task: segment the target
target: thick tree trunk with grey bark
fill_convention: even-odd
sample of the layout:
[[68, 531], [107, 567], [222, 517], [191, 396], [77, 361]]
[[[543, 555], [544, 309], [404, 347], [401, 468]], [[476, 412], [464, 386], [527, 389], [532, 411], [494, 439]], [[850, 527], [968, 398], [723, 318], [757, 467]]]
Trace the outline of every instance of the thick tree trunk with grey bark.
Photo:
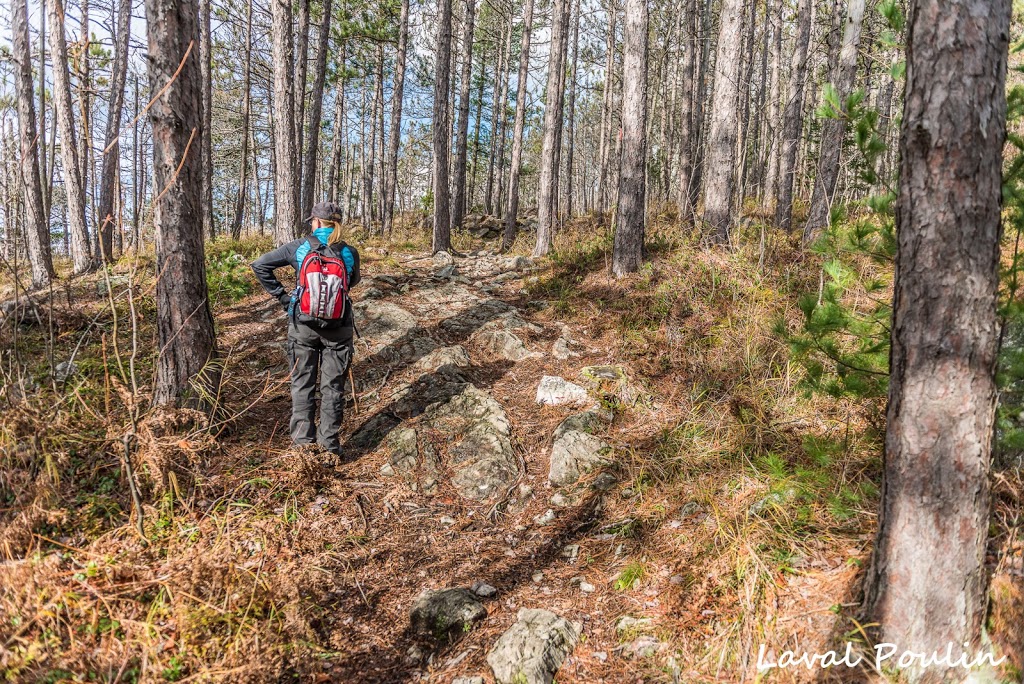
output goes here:
[[200, 30], [199, 51], [202, 85], [202, 122], [201, 139], [202, 161], [202, 204], [201, 208], [203, 231], [211, 240], [215, 238], [216, 229], [214, 224], [213, 203], [212, 113], [212, 46], [211, 23], [211, 0], [199, 0], [199, 26]]
[[117, 142], [121, 131], [121, 121], [127, 72], [130, 34], [131, 0], [120, 0], [117, 17], [117, 28], [115, 36], [115, 53], [112, 68], [111, 93], [106, 127], [101, 179], [100, 198], [98, 209], [101, 255], [104, 260], [109, 263], [113, 261], [113, 234], [121, 219], [114, 214], [116, 179], [120, 171], [120, 146]]
[[330, 33], [332, 6], [332, 0], [323, 0], [323, 15], [318, 34], [313, 88], [310, 100], [309, 131], [302, 170], [302, 182], [300, 212], [300, 217], [305, 217], [310, 215], [314, 201], [314, 188], [318, 163], [318, 157], [320, 141], [319, 137], [322, 117], [323, 97], [326, 79], [327, 55], [330, 49]]
[[434, 212], [432, 247], [433, 252], [449, 252], [451, 248], [451, 237], [449, 171], [450, 123], [448, 119], [448, 103], [450, 84], [452, 29], [452, 0], [438, 0], [438, 10], [435, 52], [436, 68], [432, 125], [433, 161], [433, 190]]
[[86, 205], [77, 138], [73, 118], [73, 109], [69, 79], [67, 45], [64, 24], [65, 13], [61, 0], [46, 0], [50, 29], [50, 46], [53, 64], [54, 105], [59, 128], [62, 166], [67, 203], [71, 253], [74, 273], [84, 273], [93, 267], [86, 218]]
[[54, 275], [50, 249], [49, 227], [44, 207], [39, 159], [40, 152], [36, 143], [37, 135], [31, 62], [32, 58], [29, 36], [26, 0], [12, 0], [13, 17], [12, 28], [14, 43], [15, 79], [17, 98], [20, 157], [19, 166], [24, 189], [24, 200], [27, 222], [24, 231], [31, 271], [32, 287], [41, 288], [48, 286]]
[[296, 173], [296, 128], [293, 122], [294, 108], [293, 74], [292, 67], [293, 53], [291, 4], [289, 0], [271, 0], [272, 12], [273, 59], [274, 86], [273, 90], [274, 116], [275, 173], [274, 192], [275, 218], [274, 235], [278, 246], [296, 238], [299, 227], [295, 188], [298, 180]]
[[515, 112], [506, 210], [505, 212], [502, 251], [508, 251], [516, 239], [519, 202], [519, 189], [522, 166], [523, 141], [525, 121], [526, 97], [534, 6], [534, 0], [527, 0], [524, 10], [523, 29], [517, 83], [516, 108]]
[[240, 239], [242, 223], [244, 217], [247, 193], [248, 179], [248, 164], [251, 109], [252, 34], [252, 4], [247, 6], [246, 23], [246, 40], [243, 73], [243, 94], [239, 180], [233, 218], [231, 226], [231, 236], [234, 241]]
[[[989, 475], [996, 395], [994, 375], [1001, 327], [997, 316], [1001, 222], [1001, 172], [1006, 110], [1005, 84], [1011, 4], [1009, 0], [916, 0], [909, 6], [906, 88], [900, 144], [900, 182], [896, 212], [898, 239], [882, 500], [877, 541], [867, 580], [866, 608], [869, 619], [880, 625], [879, 641], [898, 644], [901, 651], [944, 654], [951, 643], [954, 660], [965, 642], [970, 657], [980, 648], [986, 609], [986, 550], [989, 522]], [[960, 681], [964, 675], [933, 667], [924, 673], [907, 673], [920, 682]]]
[[[155, 192], [154, 216], [156, 271], [159, 275], [155, 288], [158, 354], [154, 404], [208, 406], [206, 399], [215, 395], [220, 375], [214, 363], [216, 348], [213, 320], [208, 302], [201, 217], [202, 207], [202, 164], [199, 142], [201, 130], [201, 75], [197, 52], [193, 51], [183, 64], [180, 72], [161, 97], [156, 99], [149, 111], [153, 134], [153, 167]], [[150, 86], [153, 93], [160, 92], [171, 79], [193, 41], [198, 39], [198, 9], [194, 0], [146, 0]]]
[[393, 90], [389, 145], [384, 181], [384, 200], [382, 222], [382, 230], [386, 235], [392, 230], [397, 179], [399, 145], [401, 137], [401, 126], [409, 26], [409, 0], [402, 0]]
[[697, 0], [687, 0], [682, 10], [684, 12], [682, 41], [681, 88], [682, 93], [679, 114], [680, 135], [679, 140], [679, 173], [677, 193], [677, 204], [681, 220], [692, 222], [695, 216], [693, 197], [693, 178], [695, 147], [694, 143], [696, 138], [694, 128], [696, 118], [693, 113], [693, 105], [695, 97], [695, 78], [697, 42]]
[[615, 58], [615, 38], [617, 10], [617, 0], [609, 0], [607, 9], [608, 19], [608, 29], [606, 37], [606, 49], [599, 150], [599, 171], [597, 192], [598, 198], [598, 209], [603, 214], [608, 211], [610, 202], [608, 188], [608, 178], [612, 132], [613, 117], [613, 93]]
[[780, 156], [778, 178], [778, 191], [775, 210], [775, 223], [779, 228], [790, 230], [792, 226], [792, 206], [799, 145], [803, 122], [803, 106], [809, 42], [811, 27], [811, 0], [798, 0], [796, 11], [797, 23], [796, 34], [791, 64], [789, 86], [783, 116], [779, 141], [780, 149]]
[[612, 269], [616, 277], [639, 271], [644, 255], [646, 192], [645, 178], [646, 166], [647, 79], [648, 15], [647, 0], [627, 0], [624, 7], [622, 141], [619, 186], [619, 202], [614, 237]]
[[565, 168], [566, 190], [566, 216], [571, 219], [574, 214], [574, 163], [576, 140], [576, 109], [579, 45], [580, 8], [577, 4], [573, 26], [572, 53], [571, 62], [569, 66], [569, 98], [567, 116], [568, 139], [566, 145], [566, 154], [567, 158]]
[[537, 239], [533, 255], [538, 257], [547, 255], [552, 247], [557, 209], [554, 203], [558, 169], [556, 165], [557, 153], [556, 147], [559, 131], [562, 125], [562, 110], [561, 73], [564, 68], [562, 61], [562, 48], [563, 36], [566, 30], [565, 19], [565, 5], [568, 0], [554, 0], [552, 7], [551, 45], [547, 83], [538, 193], [538, 216]]
[[[839, 174], [842, 146], [846, 128], [846, 116], [826, 119], [823, 125], [817, 170], [808, 218], [804, 231], [803, 239], [806, 244], [812, 242], [828, 224]], [[849, 0], [843, 33], [841, 50], [833, 83], [844, 111], [839, 114], [845, 115], [845, 100], [852, 92], [856, 73], [858, 50], [865, 7], [865, 0]]]
[[743, 0], [723, 0], [717, 50], [705, 179], [704, 210], [703, 219], [710, 231], [710, 237], [714, 242], [723, 243], [728, 242], [732, 217], [735, 183], [737, 120], [743, 13]]
[[[303, 157], [305, 126], [306, 86], [308, 70], [308, 55], [310, 24], [310, 0], [297, 0], [298, 9], [296, 39], [293, 61], [294, 71], [293, 95], [295, 136], [294, 151], [295, 184], [294, 189], [296, 210], [298, 213], [302, 205], [301, 190], [301, 180], [303, 176]], [[309, 214], [299, 214], [300, 222]]]
[[777, 198], [780, 168], [781, 146], [780, 119], [782, 36], [782, 5], [780, 0], [772, 0], [773, 29], [772, 33], [773, 43], [769, 89], [768, 125], [769, 133], [767, 144], [767, 172], [761, 202], [766, 203]]
[[464, 17], [460, 82], [460, 93], [456, 139], [455, 175], [453, 192], [452, 219], [452, 229], [461, 226], [466, 210], [466, 189], [468, 146], [468, 121], [470, 106], [472, 64], [472, 49], [475, 21], [475, 0], [466, 0]]

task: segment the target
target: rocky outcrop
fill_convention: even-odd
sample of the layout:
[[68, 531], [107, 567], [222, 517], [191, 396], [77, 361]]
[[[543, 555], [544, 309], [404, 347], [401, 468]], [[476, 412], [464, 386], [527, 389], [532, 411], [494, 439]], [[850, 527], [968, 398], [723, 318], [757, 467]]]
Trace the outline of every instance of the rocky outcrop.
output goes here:
[[599, 410], [595, 409], [575, 414], [565, 419], [554, 432], [549, 468], [549, 481], [556, 486], [567, 486], [576, 483], [582, 475], [607, 462], [611, 449], [607, 443], [592, 433], [608, 418]]
[[577, 623], [573, 623], [546, 610], [522, 608], [518, 611], [517, 620], [497, 641], [487, 656], [487, 661], [493, 671], [497, 684], [551, 684], [558, 670], [579, 641], [581, 626]]
[[413, 632], [423, 637], [430, 637], [437, 641], [452, 642], [470, 630], [487, 616], [487, 610], [472, 592], [463, 588], [450, 588], [439, 590], [425, 590], [416, 599], [410, 611], [410, 619]]
[[591, 399], [586, 389], [582, 387], [557, 376], [543, 376], [538, 386], [535, 400], [539, 404], [555, 406], [560, 405], [575, 405], [589, 403]]

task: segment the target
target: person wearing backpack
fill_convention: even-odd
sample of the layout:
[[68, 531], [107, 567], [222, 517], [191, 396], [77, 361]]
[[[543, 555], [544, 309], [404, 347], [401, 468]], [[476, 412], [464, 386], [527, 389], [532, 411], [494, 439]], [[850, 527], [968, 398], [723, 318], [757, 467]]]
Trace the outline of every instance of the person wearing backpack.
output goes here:
[[[342, 239], [341, 216], [339, 208], [329, 201], [315, 204], [309, 219], [312, 229], [311, 235], [288, 243], [258, 258], [251, 266], [262, 287], [284, 307], [288, 318], [288, 349], [291, 374], [292, 414], [289, 427], [292, 440], [298, 446], [316, 444], [339, 459], [341, 455], [339, 432], [343, 419], [345, 377], [353, 356], [354, 317], [348, 292], [360, 279], [359, 252]], [[297, 284], [294, 291], [288, 293], [274, 273], [275, 269], [290, 266], [296, 270]], [[321, 398], [319, 426], [315, 426], [317, 377], [320, 381]]]

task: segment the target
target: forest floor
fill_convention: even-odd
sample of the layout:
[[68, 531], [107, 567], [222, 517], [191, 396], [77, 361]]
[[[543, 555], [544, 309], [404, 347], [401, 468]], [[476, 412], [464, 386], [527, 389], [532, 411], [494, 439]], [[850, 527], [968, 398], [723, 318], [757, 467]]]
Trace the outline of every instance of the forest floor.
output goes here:
[[[608, 277], [609, 240], [583, 232], [564, 234], [553, 257], [539, 261], [488, 253], [493, 246], [460, 235], [454, 264], [433, 260], [416, 239], [397, 246], [361, 243], [364, 281], [353, 291], [361, 330], [352, 371], [360, 404], [347, 406], [343, 463], [327, 469], [295, 457], [287, 437], [289, 406], [284, 315], [245, 272], [257, 244], [214, 246], [209, 257], [219, 346], [224, 356], [223, 418], [211, 427], [192, 414], [150, 414], [140, 422], [136, 466], [144, 478], [144, 538], [137, 534], [121, 462], [121, 441], [134, 400], [124, 368], [131, 348], [130, 272], [153, 270], [119, 263], [110, 282], [98, 276], [74, 281], [16, 326], [11, 357], [26, 363], [28, 374], [9, 373], [0, 443], [4, 448], [0, 529], [0, 669], [9, 681], [451, 682], [458, 676], [494, 679], [485, 656], [523, 608], [543, 608], [579, 625], [582, 637], [557, 673], [557, 682], [856, 681], [872, 677], [869, 671], [756, 670], [759, 648], [815, 653], [865, 639], [854, 616], [873, 533], [880, 471], [879, 406], [807, 396], [775, 326], [798, 321], [797, 296], [817, 288], [819, 266], [780, 236], [770, 236], [767, 258], [745, 250], [709, 252], [668, 229], [652, 229], [652, 262], [630, 279]], [[994, 534], [992, 636], [1018, 678], [1024, 652], [1021, 536], [1015, 527]], [[604, 463], [567, 486], [548, 481], [555, 428], [592, 403], [610, 418], [594, 431], [611, 449]], [[412, 629], [409, 610], [422, 591], [483, 584], [498, 590], [482, 600], [487, 616], [472, 629], [437, 640]], [[492, 399], [484, 413], [508, 430], [487, 438], [504, 444], [481, 469], [498, 478], [483, 495], [466, 486], [466, 441], [478, 427], [442, 409], [463, 404], [468, 392]], [[591, 403], [542, 407], [535, 399], [542, 376], [557, 376], [589, 388]], [[998, 475], [995, 526], [1017, 519], [1022, 489], [1020, 475]], [[140, 347], [152, 346], [150, 277], [134, 289]], [[397, 458], [402, 430], [416, 431], [411, 466]], [[152, 349], [132, 363], [143, 388], [152, 374]], [[615, 381], [588, 383], [596, 366], [618, 369]], [[54, 372], [80, 346], [74, 368]], [[161, 490], [158, 471], [177, 473]]]

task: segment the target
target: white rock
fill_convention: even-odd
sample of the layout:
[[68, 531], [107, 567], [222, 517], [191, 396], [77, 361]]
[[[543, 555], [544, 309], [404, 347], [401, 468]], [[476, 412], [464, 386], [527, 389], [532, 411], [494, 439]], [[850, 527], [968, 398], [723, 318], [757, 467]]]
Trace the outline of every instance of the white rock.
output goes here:
[[583, 404], [591, 401], [588, 392], [582, 387], [557, 376], [543, 376], [537, 389], [536, 402], [543, 405], [563, 405], [567, 404], [574, 405]]

